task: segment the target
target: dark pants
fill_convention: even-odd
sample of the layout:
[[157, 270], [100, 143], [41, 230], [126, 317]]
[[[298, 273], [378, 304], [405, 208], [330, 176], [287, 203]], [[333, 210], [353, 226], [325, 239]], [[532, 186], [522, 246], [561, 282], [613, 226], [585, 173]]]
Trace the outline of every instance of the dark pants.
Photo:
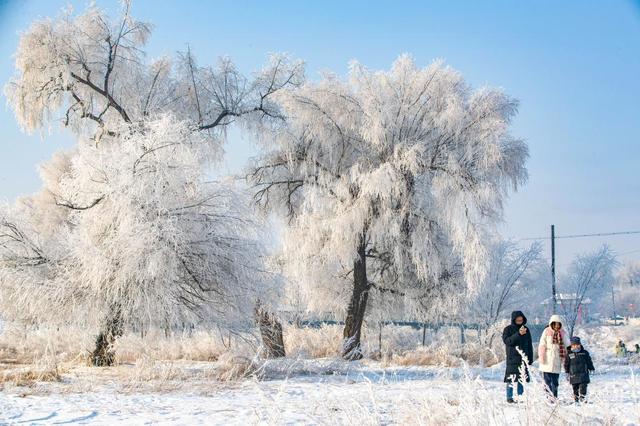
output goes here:
[[559, 374], [554, 373], [550, 373], [544, 372], [543, 374], [543, 378], [546, 385], [550, 394], [552, 394], [556, 399], [558, 395], [559, 378]]
[[587, 388], [588, 384], [586, 383], [582, 383], [578, 384], [572, 384], [574, 396], [574, 400], [577, 402], [580, 401], [584, 401], [585, 398], [587, 393]]
[[513, 384], [507, 384], [506, 387], [506, 392], [507, 400], [513, 400], [514, 396], [514, 386], [516, 389], [517, 395], [519, 396], [523, 394], [524, 390], [522, 383], [518, 382], [517, 382]]

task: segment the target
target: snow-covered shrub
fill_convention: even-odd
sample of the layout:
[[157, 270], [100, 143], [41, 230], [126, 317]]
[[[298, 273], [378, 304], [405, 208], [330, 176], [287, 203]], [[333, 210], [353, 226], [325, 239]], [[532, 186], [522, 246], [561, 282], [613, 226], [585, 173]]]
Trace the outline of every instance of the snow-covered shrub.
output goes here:
[[424, 366], [428, 365], [450, 367], [458, 367], [462, 365], [462, 360], [454, 355], [449, 348], [441, 347], [424, 347], [409, 351], [396, 355], [392, 355], [388, 362], [394, 364], [405, 366], [409, 366], [413, 365]]
[[231, 351], [222, 354], [216, 363], [215, 368], [215, 377], [221, 381], [230, 381], [249, 378], [250, 377], [260, 377], [261, 373], [260, 368], [261, 364], [254, 359], [248, 357], [248, 356]]
[[133, 370], [129, 377], [134, 381], [159, 381], [164, 382], [172, 380], [184, 380], [188, 378], [183, 369], [179, 368], [171, 362], [161, 362], [153, 359], [147, 356], [142, 356], [136, 360]]

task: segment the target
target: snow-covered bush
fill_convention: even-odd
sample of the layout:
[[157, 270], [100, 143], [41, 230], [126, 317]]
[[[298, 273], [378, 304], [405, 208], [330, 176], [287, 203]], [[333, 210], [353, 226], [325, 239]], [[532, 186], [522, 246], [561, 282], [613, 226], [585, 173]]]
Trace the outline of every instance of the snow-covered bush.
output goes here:
[[215, 376], [217, 380], [224, 381], [231, 381], [249, 378], [249, 377], [258, 378], [262, 376], [262, 372], [260, 369], [260, 363], [254, 359], [233, 351], [229, 351], [224, 353], [219, 359], [215, 368]]

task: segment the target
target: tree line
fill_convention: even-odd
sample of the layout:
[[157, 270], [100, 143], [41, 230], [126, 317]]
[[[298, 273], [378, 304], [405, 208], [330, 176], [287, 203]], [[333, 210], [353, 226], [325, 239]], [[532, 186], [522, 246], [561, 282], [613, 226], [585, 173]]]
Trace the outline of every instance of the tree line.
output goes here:
[[[269, 355], [284, 355], [282, 328], [275, 312], [290, 282], [296, 282], [300, 298], [309, 309], [329, 309], [345, 317], [341, 356], [350, 360], [362, 357], [361, 338], [365, 316], [400, 305], [408, 312], [452, 312], [467, 298], [482, 291], [496, 254], [491, 246], [508, 194], [526, 182], [527, 144], [508, 132], [519, 103], [496, 88], [473, 89], [458, 72], [439, 60], [421, 69], [408, 54], [400, 56], [388, 71], [373, 71], [353, 61], [347, 78], [327, 73], [316, 81], [306, 78], [304, 62], [277, 54], [250, 77], [243, 75], [227, 57], [212, 65], [201, 65], [190, 50], [150, 61], [144, 50], [151, 33], [150, 25], [132, 17], [128, 1], [115, 20], [94, 5], [78, 16], [67, 11], [59, 18], [36, 21], [21, 37], [16, 54], [16, 74], [4, 89], [21, 127], [29, 133], [60, 124], [78, 140], [72, 149], [59, 152], [40, 167], [42, 189], [0, 209], [0, 309], [4, 317], [38, 322], [83, 324], [97, 329], [94, 365], [113, 363], [112, 343], [131, 323], [162, 327], [178, 323], [203, 323], [237, 329], [258, 324]], [[229, 129], [235, 126], [258, 140], [261, 148], [240, 183], [227, 179], [211, 179], [211, 171], [220, 168]], [[281, 247], [276, 253], [266, 249], [264, 235], [268, 214], [282, 218]], [[507, 291], [534, 259], [537, 247], [517, 256], [507, 247], [500, 258], [515, 258]], [[496, 318], [509, 295], [501, 295], [498, 306], [487, 307], [488, 316]]]

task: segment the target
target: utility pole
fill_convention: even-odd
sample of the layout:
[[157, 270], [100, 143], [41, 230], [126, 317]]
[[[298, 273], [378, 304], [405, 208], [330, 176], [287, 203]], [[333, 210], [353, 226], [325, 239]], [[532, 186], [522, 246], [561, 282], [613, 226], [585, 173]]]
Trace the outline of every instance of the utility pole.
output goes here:
[[613, 285], [611, 285], [611, 289], [612, 303], [613, 311], [614, 325], [617, 326], [617, 316], [616, 311], [615, 298], [614, 289]]
[[556, 286], [555, 260], [555, 226], [551, 224], [551, 267], [552, 289], [552, 301], [553, 305], [552, 312], [555, 315], [557, 307]]

